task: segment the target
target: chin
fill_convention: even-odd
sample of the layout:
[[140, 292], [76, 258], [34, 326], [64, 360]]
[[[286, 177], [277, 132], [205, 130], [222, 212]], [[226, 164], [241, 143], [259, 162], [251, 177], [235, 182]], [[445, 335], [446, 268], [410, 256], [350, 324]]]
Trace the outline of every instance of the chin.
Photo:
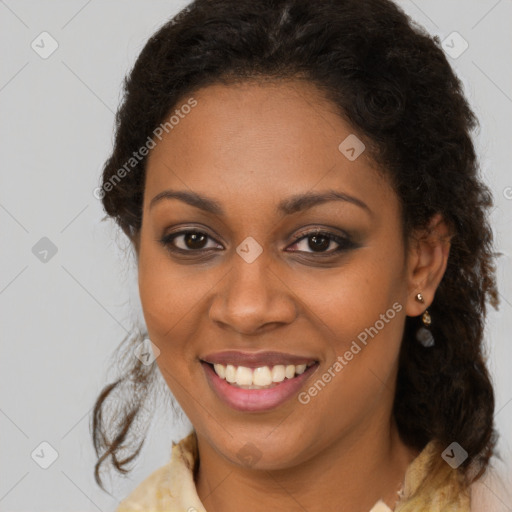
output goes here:
[[220, 441], [222, 443], [213, 448], [220, 453], [233, 464], [250, 469], [266, 471], [288, 469], [302, 463], [308, 458], [303, 449], [308, 445], [308, 440], [304, 438], [305, 425], [298, 428], [282, 429], [278, 433], [279, 427], [274, 432], [270, 429], [264, 429], [255, 425], [254, 434], [251, 436], [251, 428], [245, 430], [243, 435], [228, 436]]

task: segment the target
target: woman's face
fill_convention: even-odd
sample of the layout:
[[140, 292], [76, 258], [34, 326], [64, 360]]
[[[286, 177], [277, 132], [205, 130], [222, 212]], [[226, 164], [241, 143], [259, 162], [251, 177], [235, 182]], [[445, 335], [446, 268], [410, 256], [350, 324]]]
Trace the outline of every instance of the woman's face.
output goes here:
[[269, 84], [218, 85], [206, 87], [176, 106], [179, 115], [148, 157], [141, 232], [138, 247], [140, 296], [150, 339], [161, 350], [157, 362], [163, 376], [201, 438], [218, 454], [236, 464], [255, 464], [264, 469], [286, 468], [304, 461], [343, 439], [356, 439], [390, 423], [398, 356], [406, 314], [410, 314], [412, 288], [407, 275], [398, 198], [385, 178], [380, 177], [368, 155], [350, 127], [312, 85], [300, 81]]

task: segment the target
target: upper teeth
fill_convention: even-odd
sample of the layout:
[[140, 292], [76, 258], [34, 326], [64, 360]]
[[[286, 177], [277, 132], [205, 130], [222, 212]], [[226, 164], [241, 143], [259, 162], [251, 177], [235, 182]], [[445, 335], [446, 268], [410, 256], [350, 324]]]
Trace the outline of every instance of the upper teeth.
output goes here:
[[241, 366], [214, 364], [214, 369], [217, 375], [228, 382], [243, 387], [254, 386], [258, 387], [269, 386], [273, 383], [278, 383], [304, 373], [308, 365], [304, 364], [298, 365], [277, 365], [272, 367], [264, 366], [256, 368], [252, 368]]

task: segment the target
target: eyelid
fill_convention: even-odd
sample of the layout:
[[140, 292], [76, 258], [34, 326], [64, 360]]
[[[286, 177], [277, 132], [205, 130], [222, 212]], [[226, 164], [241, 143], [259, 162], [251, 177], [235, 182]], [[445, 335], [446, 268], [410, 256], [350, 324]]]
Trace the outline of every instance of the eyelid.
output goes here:
[[[304, 228], [294, 235], [290, 245], [294, 245], [306, 238], [316, 235], [321, 235], [338, 244], [338, 247], [325, 252], [307, 251], [293, 250], [288, 252], [300, 254], [315, 255], [315, 257], [327, 257], [332, 256], [347, 250], [356, 246], [356, 245], [348, 234], [338, 234], [331, 231], [328, 228], [314, 227]], [[216, 238], [208, 233], [208, 230], [197, 227], [185, 227], [177, 231], [166, 234], [161, 239], [157, 239], [165, 248], [172, 252], [182, 254], [199, 255], [207, 252], [223, 250], [217, 248], [183, 249], [177, 247], [173, 245], [174, 238], [192, 233], [197, 233], [202, 234], [219, 245], [223, 245]]]
[[338, 244], [338, 247], [332, 250], [323, 252], [307, 251], [301, 251], [295, 250], [290, 252], [302, 254], [313, 254], [317, 257], [325, 257], [332, 256], [355, 246], [355, 244], [349, 236], [335, 233], [324, 228], [314, 228], [302, 231], [295, 235], [291, 245], [294, 245], [306, 238], [317, 235], [323, 236]]
[[174, 252], [183, 253], [181, 254], [188, 253], [192, 254], [194, 253], [199, 254], [203, 252], [214, 250], [220, 250], [216, 248], [206, 248], [194, 250], [195, 249], [182, 249], [177, 247], [173, 245], [173, 241], [180, 236], [192, 233], [205, 235], [209, 239], [213, 241], [217, 244], [222, 245], [215, 237], [209, 234], [207, 230], [196, 227], [189, 228], [183, 228], [178, 231], [168, 233], [163, 236], [157, 240], [169, 250]]

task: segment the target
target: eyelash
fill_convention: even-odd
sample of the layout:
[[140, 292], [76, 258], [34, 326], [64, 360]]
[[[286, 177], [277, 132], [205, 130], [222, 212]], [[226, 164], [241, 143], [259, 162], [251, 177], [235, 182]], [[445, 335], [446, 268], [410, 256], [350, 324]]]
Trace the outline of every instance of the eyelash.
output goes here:
[[[295, 250], [290, 252], [312, 255], [319, 257], [330, 257], [340, 252], [348, 250], [356, 246], [348, 237], [340, 236], [331, 232], [316, 229], [296, 235], [292, 241], [292, 246], [304, 239], [314, 236], [321, 236], [327, 238], [330, 242], [333, 241], [339, 245], [336, 249], [324, 252], [306, 251], [301, 251]], [[168, 234], [158, 241], [171, 253], [184, 254], [202, 253], [213, 250], [212, 248], [200, 249], [190, 249], [186, 250], [175, 247], [172, 243], [177, 237], [192, 234], [206, 235], [211, 240], [215, 240], [205, 232], [193, 229], [190, 229]]]

